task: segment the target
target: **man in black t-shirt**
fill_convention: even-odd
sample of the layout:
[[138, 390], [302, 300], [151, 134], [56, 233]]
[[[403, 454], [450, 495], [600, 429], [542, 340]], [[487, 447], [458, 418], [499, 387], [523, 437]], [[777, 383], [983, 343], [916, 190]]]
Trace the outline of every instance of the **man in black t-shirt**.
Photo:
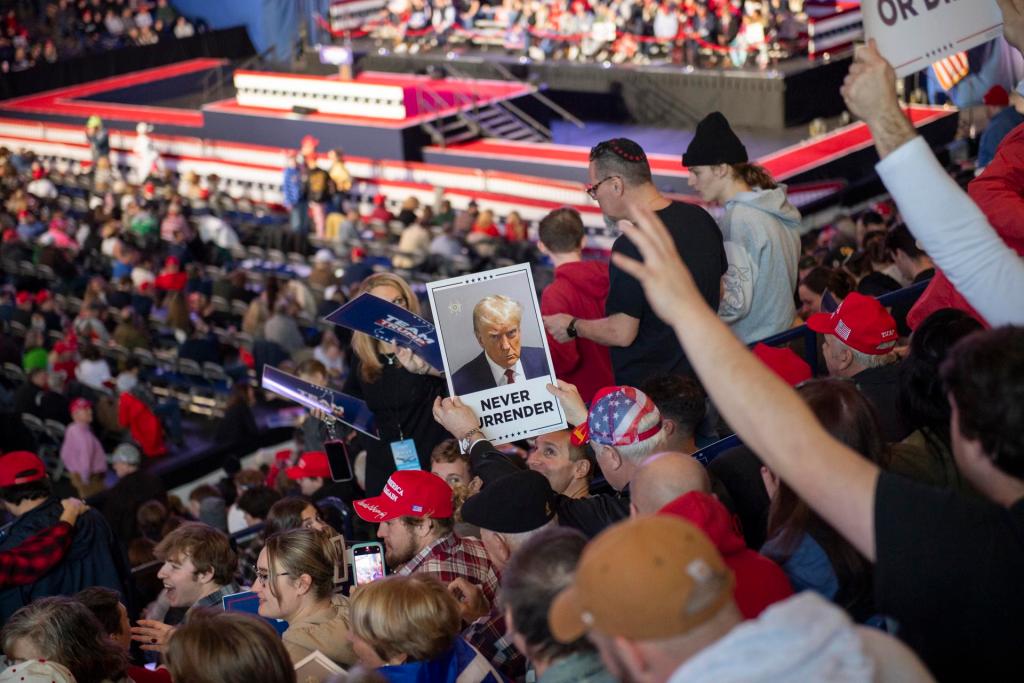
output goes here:
[[913, 646], [940, 680], [1002, 681], [1019, 679], [1024, 614], [1024, 476], [1024, 327], [1006, 327], [972, 334], [959, 342], [946, 357], [941, 374], [952, 411], [950, 439], [956, 467], [981, 496], [971, 498], [950, 490], [936, 489], [885, 471], [826, 433], [796, 393], [755, 358], [705, 304], [680, 260], [670, 251], [671, 237], [649, 209], [638, 208], [633, 235], [646, 261], [619, 262], [641, 281], [653, 307], [672, 326], [715, 405], [737, 434], [807, 505], [874, 564], [875, 603], [879, 613], [897, 621], [900, 637]]
[[[638, 144], [624, 137], [601, 142], [590, 151], [588, 194], [599, 203], [607, 221], [632, 220], [628, 206], [636, 205], [652, 209], [668, 228], [676, 249], [694, 277], [703, 298], [714, 311], [719, 307], [720, 279], [727, 267], [721, 232], [711, 215], [699, 206], [672, 201], [662, 196], [653, 182], [647, 156]], [[563, 343], [578, 336], [610, 347], [615, 382], [620, 385], [637, 386], [652, 377], [671, 374], [691, 374], [690, 366], [673, 332], [651, 309], [639, 283], [612, 263], [609, 268], [610, 288], [605, 307], [606, 318], [594, 320], [575, 319], [565, 313], [544, 317], [545, 327], [555, 340]], [[623, 234], [615, 240], [611, 251], [638, 259], [639, 253], [631, 241]]]

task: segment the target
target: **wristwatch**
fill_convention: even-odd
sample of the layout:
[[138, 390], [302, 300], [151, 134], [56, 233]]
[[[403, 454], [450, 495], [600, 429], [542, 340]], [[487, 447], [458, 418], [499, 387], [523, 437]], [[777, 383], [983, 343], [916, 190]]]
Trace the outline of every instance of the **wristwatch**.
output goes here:
[[[484, 438], [483, 432], [478, 428], [474, 428], [465, 434], [459, 441], [460, 449], [463, 453], [468, 454], [472, 446], [479, 440]], [[469, 438], [477, 434], [479, 438], [473, 439]]]
[[566, 334], [570, 339], [575, 338], [578, 336], [576, 325], [578, 318], [573, 318], [568, 325], [566, 329]]

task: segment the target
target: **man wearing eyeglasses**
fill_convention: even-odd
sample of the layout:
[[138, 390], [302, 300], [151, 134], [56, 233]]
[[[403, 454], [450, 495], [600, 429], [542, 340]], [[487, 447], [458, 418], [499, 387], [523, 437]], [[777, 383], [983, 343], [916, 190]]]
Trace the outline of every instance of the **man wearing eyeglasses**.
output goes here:
[[[628, 206], [634, 204], [652, 209], [668, 228], [678, 252], [690, 270], [704, 299], [713, 310], [717, 310], [720, 296], [720, 279], [728, 267], [721, 232], [710, 214], [698, 205], [672, 201], [662, 195], [654, 184], [646, 154], [638, 144], [626, 138], [616, 138], [598, 144], [590, 152], [588, 195], [599, 204], [608, 223], [632, 219]], [[637, 386], [653, 376], [692, 374], [692, 370], [673, 332], [651, 309], [637, 280], [611, 263], [609, 270], [610, 287], [605, 306], [605, 317], [598, 319], [576, 319], [566, 313], [544, 317], [546, 330], [558, 343], [581, 337], [609, 347], [616, 384]], [[640, 259], [635, 246], [623, 234], [615, 240], [611, 251]]]

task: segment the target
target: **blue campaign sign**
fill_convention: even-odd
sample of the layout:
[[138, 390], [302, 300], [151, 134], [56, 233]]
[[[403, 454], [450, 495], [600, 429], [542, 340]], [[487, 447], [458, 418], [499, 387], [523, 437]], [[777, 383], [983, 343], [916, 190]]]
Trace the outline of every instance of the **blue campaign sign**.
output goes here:
[[321, 410], [341, 422], [375, 439], [379, 438], [375, 423], [375, 416], [364, 401], [333, 389], [310, 383], [280, 370], [270, 365], [264, 365], [261, 386], [265, 389], [312, 410]]
[[[228, 611], [242, 612], [258, 616], [259, 600], [258, 595], [252, 591], [244, 591], [222, 597], [223, 610]], [[283, 634], [288, 628], [288, 622], [280, 619], [276, 619], [261, 617], [266, 621], [275, 629], [279, 636]]]
[[372, 336], [385, 342], [392, 343], [406, 347], [436, 369], [441, 370], [444, 366], [435, 328], [433, 324], [397, 305], [368, 293], [364, 293], [327, 315], [325, 320]]

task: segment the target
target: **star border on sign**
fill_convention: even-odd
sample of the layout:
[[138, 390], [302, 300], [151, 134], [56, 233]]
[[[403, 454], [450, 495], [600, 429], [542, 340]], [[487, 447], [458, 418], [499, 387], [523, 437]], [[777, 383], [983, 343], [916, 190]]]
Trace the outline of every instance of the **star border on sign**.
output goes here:
[[460, 315], [463, 309], [461, 302], [457, 300], [453, 300], [448, 306], [449, 313], [452, 315]]

